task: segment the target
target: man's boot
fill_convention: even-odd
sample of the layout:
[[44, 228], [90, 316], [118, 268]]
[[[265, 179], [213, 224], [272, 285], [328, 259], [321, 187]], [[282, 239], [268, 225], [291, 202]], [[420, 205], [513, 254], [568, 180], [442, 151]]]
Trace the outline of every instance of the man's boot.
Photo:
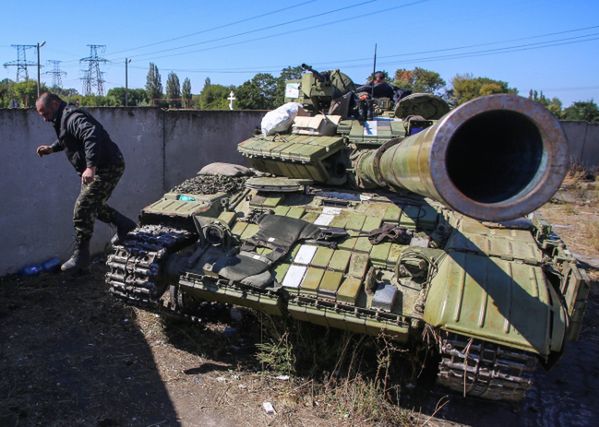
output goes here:
[[118, 212], [116, 212], [115, 217], [113, 223], [117, 228], [117, 234], [113, 237], [112, 242], [114, 244], [119, 244], [125, 241], [127, 233], [131, 231], [137, 227], [136, 223], [132, 220]]
[[69, 260], [62, 264], [61, 269], [64, 272], [83, 273], [89, 271], [90, 255], [89, 244], [89, 240], [81, 241], [82, 242], [77, 241], [73, 254]]

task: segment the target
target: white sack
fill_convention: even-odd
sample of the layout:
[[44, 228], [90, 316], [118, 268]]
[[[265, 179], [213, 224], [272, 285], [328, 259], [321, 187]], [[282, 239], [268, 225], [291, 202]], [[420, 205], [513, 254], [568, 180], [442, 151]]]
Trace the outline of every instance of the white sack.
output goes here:
[[289, 102], [267, 113], [263, 118], [261, 122], [261, 129], [263, 136], [272, 135], [279, 132], [285, 132], [289, 129], [299, 110], [303, 106], [299, 103], [295, 102]]

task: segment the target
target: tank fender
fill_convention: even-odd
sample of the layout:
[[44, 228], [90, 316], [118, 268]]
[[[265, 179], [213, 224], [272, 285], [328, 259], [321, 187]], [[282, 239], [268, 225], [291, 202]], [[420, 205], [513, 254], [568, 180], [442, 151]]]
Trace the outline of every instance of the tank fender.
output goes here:
[[552, 352], [561, 351], [567, 328], [567, 315], [557, 294], [545, 276], [540, 266], [514, 262], [498, 258], [471, 253], [450, 251], [446, 257], [440, 262], [438, 272], [430, 283], [425, 306], [424, 321], [434, 327], [451, 332], [484, 340], [538, 354], [545, 360]]

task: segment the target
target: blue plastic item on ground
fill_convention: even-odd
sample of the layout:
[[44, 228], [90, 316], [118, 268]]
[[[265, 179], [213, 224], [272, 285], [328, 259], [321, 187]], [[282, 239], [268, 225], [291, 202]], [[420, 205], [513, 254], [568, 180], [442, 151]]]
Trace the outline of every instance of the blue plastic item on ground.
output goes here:
[[61, 264], [61, 260], [57, 257], [53, 257], [42, 263], [43, 270], [47, 272], [54, 272], [58, 270]]
[[60, 268], [61, 262], [58, 257], [53, 257], [41, 263], [31, 264], [24, 266], [18, 273], [24, 276], [35, 276], [43, 272], [55, 272]]
[[38, 275], [42, 270], [43, 272], [43, 268], [41, 264], [32, 264], [24, 267], [20, 270], [20, 274], [26, 276], [34, 276]]

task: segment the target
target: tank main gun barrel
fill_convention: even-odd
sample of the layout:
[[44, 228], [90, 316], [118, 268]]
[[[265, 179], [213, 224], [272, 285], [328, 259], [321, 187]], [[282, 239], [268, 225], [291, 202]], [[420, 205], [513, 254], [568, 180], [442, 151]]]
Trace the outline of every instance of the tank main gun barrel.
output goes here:
[[567, 171], [569, 162], [567, 142], [559, 122], [540, 104], [515, 95], [499, 94], [474, 99], [447, 113], [435, 125], [402, 140], [392, 140], [378, 149], [361, 153], [354, 163], [357, 185], [363, 188], [385, 187], [402, 188], [438, 201], [451, 208], [473, 218], [490, 221], [503, 221], [524, 216], [547, 202], [559, 188]]

